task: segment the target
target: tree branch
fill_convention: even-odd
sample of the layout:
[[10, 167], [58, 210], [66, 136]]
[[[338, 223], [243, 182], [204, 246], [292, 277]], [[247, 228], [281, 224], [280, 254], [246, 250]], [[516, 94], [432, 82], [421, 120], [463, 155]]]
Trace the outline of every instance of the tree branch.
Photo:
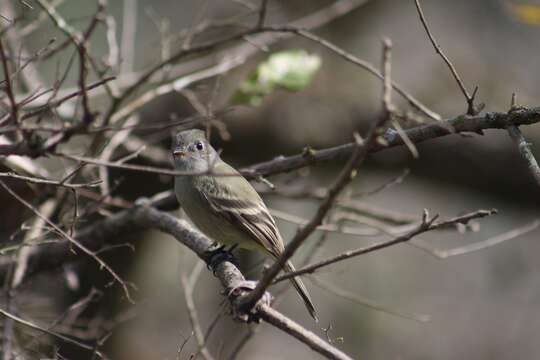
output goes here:
[[383, 42], [383, 59], [382, 64], [384, 79], [382, 98], [382, 111], [380, 117], [372, 124], [367, 133], [365, 142], [355, 133], [355, 147], [349, 160], [336, 179], [334, 183], [319, 206], [316, 213], [308, 223], [298, 231], [292, 240], [288, 243], [283, 252], [276, 260], [272, 266], [265, 272], [262, 278], [253, 292], [249, 293], [243, 301], [245, 307], [249, 309], [255, 305], [264, 294], [273, 281], [288, 261], [303, 243], [323, 221], [341, 192], [355, 177], [358, 169], [363, 162], [368, 152], [368, 149], [376, 143], [379, 135], [383, 127], [391, 119], [391, 88], [390, 65], [391, 43], [386, 38]]
[[480, 210], [440, 222], [435, 222], [439, 216], [436, 215], [430, 219], [425, 211], [422, 221], [417, 227], [406, 234], [402, 235], [390, 240], [374, 244], [361, 248], [347, 251], [335, 256], [301, 268], [296, 271], [285, 274], [277, 278], [276, 283], [299, 275], [312, 273], [321, 268], [354, 257], [369, 253], [401, 243], [406, 242], [412, 239], [416, 236], [425, 232], [453, 224], [460, 223], [464, 224], [473, 219], [489, 216], [495, 214], [497, 210], [493, 209], [491, 210]]
[[527, 162], [529, 171], [533, 176], [537, 184], [540, 186], [540, 168], [530, 148], [530, 144], [526, 140], [518, 127], [514, 125], [512, 125], [507, 128], [507, 130], [511, 138], [517, 146], [520, 154], [525, 161]]
[[441, 47], [437, 42], [430, 30], [426, 20], [421, 6], [419, 0], [415, 0], [416, 8], [422, 24], [427, 34], [429, 39], [433, 46], [437, 54], [439, 54], [450, 70], [461, 91], [466, 99], [467, 105], [467, 115], [473, 115], [477, 114], [477, 110], [474, 106], [474, 100], [478, 89], [477, 86], [470, 96], [463, 82], [454, 66], [447, 56], [446, 56]]
[[[482, 134], [483, 130], [494, 129], [505, 129], [511, 125], [517, 126], [534, 124], [540, 122], [540, 107], [521, 109], [509, 113], [489, 112], [482, 115], [472, 116], [461, 115], [442, 122], [417, 126], [406, 130], [405, 133], [412, 143], [417, 144], [429, 140], [450, 135], [468, 132]], [[354, 142], [333, 147], [286, 157], [279, 157], [273, 160], [261, 163], [242, 169], [242, 174], [252, 177], [259, 175], [266, 176], [296, 170], [306, 166], [345, 158], [351, 154], [354, 148]], [[386, 146], [378, 143], [372, 145], [369, 149], [370, 154], [389, 148], [404, 145], [403, 140], [396, 131], [389, 129], [383, 137]]]
[[[76, 237], [78, 243], [94, 251], [103, 247], [107, 240], [109, 246], [124, 241], [120, 236], [147, 229], [154, 228], [171, 235], [191, 250], [208, 265], [211, 259], [209, 250], [213, 248], [213, 241], [197, 231], [186, 221], [158, 210], [150, 206], [160, 203], [156, 201], [148, 205], [134, 207], [120, 212], [110, 217], [95, 223], [80, 231]], [[247, 316], [249, 320], [260, 318], [293, 336], [319, 353], [332, 359], [352, 359], [331, 345], [325, 342], [312, 332], [302, 327], [277, 311], [263, 304], [259, 303]], [[67, 261], [76, 259], [80, 257], [72, 252], [68, 241], [61, 241], [42, 248], [31, 255], [28, 260], [27, 277], [47, 269], [52, 269]], [[212, 269], [227, 293], [235, 314], [244, 315], [241, 311], [238, 300], [246, 294], [244, 290], [239, 291], [245, 282], [244, 276], [234, 264], [228, 261], [221, 261], [214, 265]], [[13, 262], [8, 259], [0, 259], [0, 275], [4, 275]], [[0, 276], [0, 282], [4, 282], [4, 276]]]

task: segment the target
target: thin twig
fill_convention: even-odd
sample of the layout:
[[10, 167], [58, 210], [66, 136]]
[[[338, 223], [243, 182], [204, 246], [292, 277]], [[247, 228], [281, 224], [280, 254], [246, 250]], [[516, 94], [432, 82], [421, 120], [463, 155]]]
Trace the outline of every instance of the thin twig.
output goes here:
[[[79, 89], [77, 90], [49, 103], [36, 109], [30, 111], [21, 116], [21, 121], [38, 115], [44, 112], [58, 107], [65, 102], [74, 98], [82, 95], [83, 90]], [[95, 82], [87, 86], [84, 90], [87, 92], [103, 85], [110, 81], [114, 80], [117, 77], [113, 76], [110, 76]]]
[[352, 292], [339, 287], [332, 283], [321, 280], [315, 277], [310, 277], [311, 282], [328, 292], [334, 295], [377, 311], [402, 318], [422, 322], [430, 322], [430, 316], [423, 314], [407, 314], [384, 306], [372, 300], [360, 296]]
[[537, 161], [534, 156], [530, 148], [530, 144], [526, 140], [518, 127], [512, 125], [507, 128], [508, 133], [518, 148], [519, 152], [523, 159], [527, 162], [528, 168], [530, 172], [533, 176], [539, 187], [540, 185], [540, 168]]
[[353, 359], [335, 347], [324, 341], [310, 331], [304, 328], [290, 319], [287, 318], [277, 311], [270, 307], [264, 304], [259, 307], [259, 314], [262, 319], [275, 326], [290, 335], [309, 345], [311, 348], [329, 359]]
[[[150, 207], [144, 206], [135, 209], [127, 215], [129, 220], [129, 226], [135, 223], [139, 225], [152, 227], [173, 235], [176, 239], [186, 245], [202, 259], [209, 262], [208, 252], [213, 246], [213, 241], [193, 229], [185, 220], [181, 220], [169, 214], [161, 212]], [[332, 359], [351, 359], [348, 356], [330, 344], [325, 342], [315, 334], [299, 325], [277, 311], [265, 305], [262, 305], [256, 309], [256, 316], [260, 316], [260, 318], [293, 336], [316, 351]], [[240, 288], [245, 280], [243, 276], [235, 265], [227, 261], [215, 265], [212, 269], [230, 296], [234, 296], [234, 289]], [[232, 298], [232, 304], [235, 309], [240, 309], [241, 305], [237, 302], [239, 298]]]
[[198, 350], [205, 360], [213, 360], [214, 358], [206, 346], [205, 337], [202, 331], [193, 296], [194, 285], [199, 277], [201, 272], [204, 268], [204, 262], [198, 260], [188, 279], [184, 271], [181, 271], [180, 278], [182, 285], [185, 300], [191, 325], [198, 345]]
[[416, 8], [422, 24], [428, 36], [430, 41], [435, 49], [438, 55], [439, 54], [450, 70], [460, 89], [466, 99], [467, 105], [467, 115], [477, 115], [477, 110], [474, 105], [475, 96], [477, 91], [477, 87], [471, 96], [469, 94], [466, 88], [457, 71], [452, 63], [442, 50], [442, 49], [435, 39], [430, 30], [422, 10], [419, 0], [414, 0], [415, 2]]
[[445, 250], [436, 249], [429, 245], [416, 241], [408, 243], [420, 249], [440, 259], [466, 254], [494, 246], [506, 241], [511, 240], [526, 234], [535, 230], [540, 226], [540, 220], [535, 220], [535, 221], [520, 227], [513, 229], [509, 231], [487, 239], [485, 240], [466, 245]]
[[[31, 240], [39, 238], [44, 230], [45, 221], [38, 216], [33, 223], [32, 226], [25, 235], [18, 252], [17, 257], [17, 265], [14, 271], [11, 285], [12, 289], [16, 289], [22, 282], [25, 275], [30, 255], [35, 249], [31, 246], [24, 246], [29, 244]], [[40, 206], [39, 211], [46, 217], [50, 217], [57, 205], [57, 201], [51, 198], [46, 201]]]
[[[257, 49], [249, 44], [243, 43], [227, 49], [218, 54], [210, 54], [175, 66], [170, 72], [171, 77], [176, 78], [188, 74], [193, 74], [204, 68], [215, 66], [224, 59], [241, 57], [245, 60], [257, 53]], [[291, 22], [290, 25], [303, 29], [311, 29], [319, 27], [332, 21], [368, 3], [370, 0], [338, 0], [323, 8]], [[256, 43], [268, 46], [280, 40], [293, 35], [292, 33], [267, 33], [256, 35]], [[131, 86], [141, 74], [131, 72], [127, 73], [122, 71], [117, 82], [119, 87], [124, 89]], [[164, 80], [155, 78], [150, 82], [154, 84], [162, 82]], [[59, 91], [62, 93], [72, 93], [75, 89], [68, 89]], [[96, 91], [95, 95], [103, 95], [106, 91]], [[127, 43], [124, 38], [121, 43], [125, 44]], [[129, 33], [133, 36], [134, 32]], [[131, 17], [128, 14], [124, 16]]]
[[409, 139], [406, 133], [402, 127], [396, 119], [392, 119], [392, 124], [396, 130], [396, 131], [401, 138], [403, 142], [406, 146], [413, 157], [413, 158], [418, 159], [419, 157], [419, 153], [416, 147], [413, 142]]
[[[344, 50], [333, 43], [318, 36], [304, 29], [297, 29], [286, 27], [281, 29], [283, 31], [290, 31], [321, 45], [348, 61], [362, 68], [371, 74], [382, 80], [384, 79], [383, 74], [372, 64]], [[409, 102], [409, 104], [425, 115], [434, 120], [441, 121], [441, 116], [428, 108], [410, 94], [400, 85], [394, 81], [391, 81], [392, 88], [402, 97]], [[279, 30], [279, 27], [274, 27], [275, 31]]]
[[401, 184], [410, 173], [410, 171], [408, 168], [403, 170], [401, 174], [387, 181], [371, 190], [359, 192], [355, 192], [351, 193], [351, 198], [356, 198], [360, 197], [364, 198], [370, 196], [380, 193], [396, 185]]
[[[99, 159], [104, 161], [108, 161], [113, 155], [116, 150], [129, 136], [134, 126], [139, 123], [139, 116], [132, 116], [125, 122], [124, 126], [130, 127], [127, 129], [119, 131], [110, 138], [108, 143], [101, 152]], [[108, 167], [102, 165], [99, 169], [99, 176], [101, 180], [100, 188], [102, 194], [110, 193], [109, 179], [108, 172]]]
[[312, 273], [321, 268], [348, 259], [376, 251], [408, 241], [412, 239], [416, 236], [425, 232], [433, 230], [453, 224], [459, 223], [464, 224], [471, 220], [488, 216], [495, 214], [497, 210], [480, 210], [443, 221], [439, 222], [435, 222], [438, 217], [437, 215], [431, 218], [424, 214], [422, 222], [417, 227], [406, 234], [402, 235], [390, 240], [377, 243], [361, 248], [344, 252], [335, 256], [298, 269], [297, 271], [288, 273], [276, 278], [275, 282], [279, 282], [290, 278], [296, 276], [304, 274]]
[[42, 214], [33, 206], [17, 194], [2, 181], [0, 179], [0, 185], [12, 196], [37, 216], [42, 219], [57, 232], [60, 234], [71, 243], [95, 260], [99, 264], [101, 268], [105, 268], [121, 286], [127, 299], [132, 303], [134, 303], [131, 297], [129, 289], [127, 284], [111, 267], [95, 254], [95, 253], [68, 234], [57, 225]]
[[292, 240], [288, 243], [283, 252], [276, 260], [272, 266], [266, 271], [254, 290], [245, 297], [244, 301], [244, 305], [249, 309], [253, 307], [264, 294], [275, 278], [283, 268], [286, 262], [293, 256], [296, 251], [322, 222], [338, 197], [341, 192], [356, 176], [357, 170], [363, 162], [368, 152], [369, 147], [376, 142], [382, 127], [390, 120], [392, 110], [391, 99], [391, 82], [390, 71], [391, 67], [390, 63], [391, 43], [387, 38], [383, 42], [383, 49], [382, 64], [384, 79], [384, 83], [382, 97], [382, 111], [380, 116], [371, 126], [367, 133], [365, 142], [357, 134], [355, 137], [355, 148], [348, 162], [344, 167], [318, 208], [316, 213], [308, 223], [298, 231]]
[[74, 189], [84, 187], [94, 187], [98, 186], [102, 182], [99, 180], [86, 183], [64, 183], [66, 182], [52, 180], [26, 176], [20, 175], [16, 173], [10, 172], [0, 172], [0, 177], [12, 178], [25, 181], [30, 183], [39, 184], [43, 184], [56, 186]]
[[[20, 73], [24, 85], [29, 92], [33, 89], [39, 88], [44, 86], [44, 82], [37, 66], [33, 63], [42, 53], [48, 49], [52, 43], [50, 40], [48, 45], [43, 49], [38, 50], [33, 56], [29, 54], [21, 29], [15, 26], [6, 32], [5, 37], [12, 53], [19, 52], [19, 59], [25, 59], [24, 64], [20, 65], [18, 71], [17, 69], [16, 74]], [[0, 12], [10, 18], [16, 18], [16, 14], [14, 2], [8, 1], [2, 1], [0, 7]], [[40, 15], [44, 15], [42, 12]]]
[[11, 117], [13, 122], [16, 126], [19, 126], [18, 108], [18, 104], [16, 102], [14, 94], [13, 87], [11, 79], [11, 74], [9, 69], [2, 39], [0, 37], [0, 54], [4, 76], [6, 87], [6, 91], [10, 104]]
[[136, 34], [138, 10], [138, 0], [124, 0], [123, 5], [121, 47], [121, 60], [120, 73], [133, 72], [135, 60]]
[[63, 335], [46, 329], [27, 320], [23, 319], [0, 308], [0, 314], [6, 317], [11, 319], [20, 324], [38, 331], [45, 333], [61, 340], [76, 346], [88, 350], [95, 351], [98, 356], [102, 358], [104, 357], [102, 353], [96, 350], [94, 346], [91, 346]]
[[[505, 129], [511, 125], [529, 125], [540, 122], [540, 108], [518, 109], [510, 113], [503, 112], [499, 113], [487, 113], [472, 117], [457, 116], [439, 123], [420, 125], [404, 131], [413, 144], [417, 144], [432, 139], [465, 132], [472, 133], [480, 133], [487, 129]], [[320, 150], [313, 150], [307, 155], [303, 153], [286, 157], [280, 157], [242, 169], [243, 175], [252, 177], [258, 175], [266, 176], [296, 170], [302, 167], [322, 162], [332, 161], [349, 156], [355, 148], [354, 142]], [[388, 129], [383, 138], [385, 144], [375, 143], [370, 147], [369, 152], [377, 152], [389, 148], [404, 145], [403, 140], [395, 130]], [[453, 129], [450, 132], [447, 128]]]

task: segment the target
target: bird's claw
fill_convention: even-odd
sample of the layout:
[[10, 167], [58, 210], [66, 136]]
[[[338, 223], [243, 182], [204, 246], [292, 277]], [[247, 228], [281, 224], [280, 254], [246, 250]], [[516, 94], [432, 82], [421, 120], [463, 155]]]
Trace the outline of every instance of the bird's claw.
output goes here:
[[221, 263], [227, 261], [233, 263], [237, 267], [239, 267], [238, 261], [234, 256], [232, 252], [235, 247], [227, 250], [224, 245], [217, 245], [217, 247], [209, 249], [206, 253], [207, 259], [208, 259], [207, 264], [209, 270], [213, 270], [215, 273], [215, 268]]

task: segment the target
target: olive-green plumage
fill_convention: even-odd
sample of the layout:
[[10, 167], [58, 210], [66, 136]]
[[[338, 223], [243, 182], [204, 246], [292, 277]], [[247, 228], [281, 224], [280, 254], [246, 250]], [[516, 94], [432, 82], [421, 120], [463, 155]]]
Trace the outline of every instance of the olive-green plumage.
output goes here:
[[[195, 173], [205, 173], [210, 167], [213, 174], [226, 174], [235, 176], [193, 175], [179, 176], [175, 177], [175, 190], [178, 200], [188, 216], [201, 231], [214, 240], [225, 245], [237, 244], [242, 248], [259, 251], [277, 258], [284, 251], [284, 244], [275, 222], [261, 198], [248, 181], [232, 167], [220, 159], [219, 155], [206, 140], [204, 134], [201, 130], [187, 130], [176, 134], [173, 150], [174, 163], [177, 170]], [[317, 320], [315, 308], [303, 283], [299, 278], [291, 278], [291, 282], [303, 300], [311, 316]], [[288, 261], [284, 270], [288, 272], [294, 271], [293, 265]]]

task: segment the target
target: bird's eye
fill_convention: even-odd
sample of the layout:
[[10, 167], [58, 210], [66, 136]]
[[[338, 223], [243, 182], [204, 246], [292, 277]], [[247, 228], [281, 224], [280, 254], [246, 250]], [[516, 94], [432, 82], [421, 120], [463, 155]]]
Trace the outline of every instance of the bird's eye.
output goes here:
[[198, 151], [202, 151], [204, 149], [204, 145], [201, 141], [197, 141], [199, 142], [195, 143], [195, 147]]

